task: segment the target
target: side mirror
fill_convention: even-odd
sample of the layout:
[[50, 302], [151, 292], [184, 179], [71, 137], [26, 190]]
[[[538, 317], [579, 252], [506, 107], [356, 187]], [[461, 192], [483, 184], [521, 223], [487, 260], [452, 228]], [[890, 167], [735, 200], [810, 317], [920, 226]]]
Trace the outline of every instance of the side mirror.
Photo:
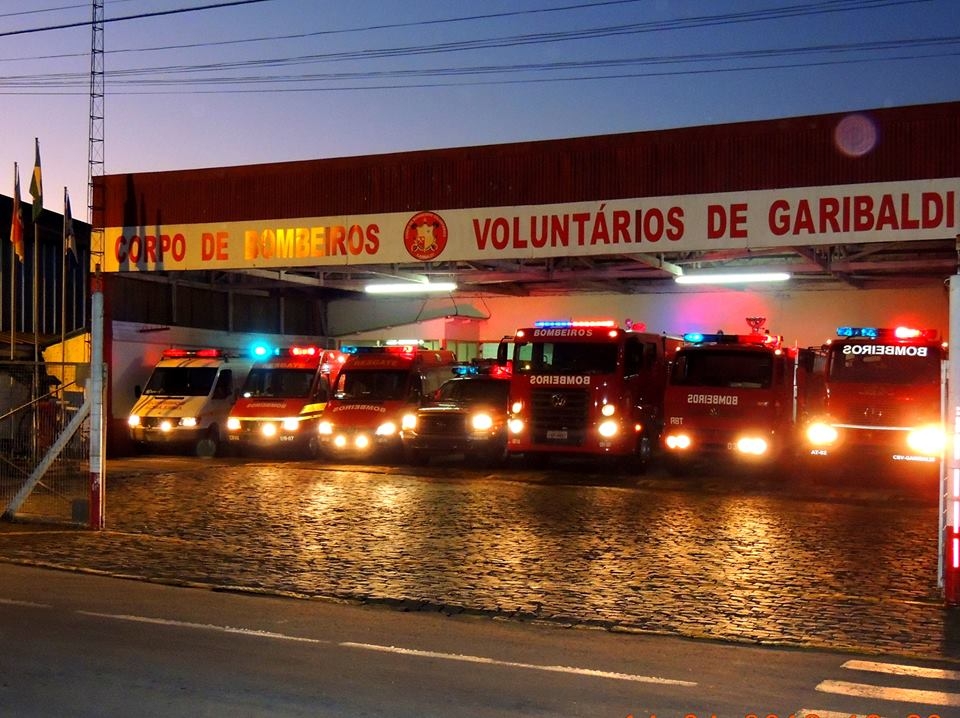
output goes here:
[[134, 388], [134, 394], [135, 400], [140, 398], [142, 394], [142, 388], [138, 383]]

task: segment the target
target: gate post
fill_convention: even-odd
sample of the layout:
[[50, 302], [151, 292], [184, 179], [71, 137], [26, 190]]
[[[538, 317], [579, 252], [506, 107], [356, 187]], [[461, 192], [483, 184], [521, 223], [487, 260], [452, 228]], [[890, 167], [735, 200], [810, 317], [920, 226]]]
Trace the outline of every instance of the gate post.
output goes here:
[[960, 348], [960, 274], [949, 277], [949, 334], [946, 406], [944, 413], [945, 425], [949, 438], [942, 466], [940, 510], [940, 522], [941, 564], [940, 579], [946, 603], [950, 606], [960, 606]]
[[103, 278], [100, 272], [100, 265], [98, 263], [90, 282], [91, 296], [91, 402], [90, 425], [90, 495], [89, 518], [90, 528], [94, 530], [102, 530], [104, 525], [105, 490], [104, 451], [104, 367], [103, 362], [104, 316]]

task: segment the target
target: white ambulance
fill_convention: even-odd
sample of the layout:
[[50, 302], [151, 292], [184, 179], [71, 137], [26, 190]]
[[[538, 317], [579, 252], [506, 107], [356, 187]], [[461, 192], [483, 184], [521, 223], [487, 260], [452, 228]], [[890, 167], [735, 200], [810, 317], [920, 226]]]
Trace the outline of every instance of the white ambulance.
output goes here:
[[218, 349], [165, 349], [127, 419], [131, 438], [139, 450], [163, 447], [190, 451], [200, 456], [212, 456], [216, 454], [226, 433], [226, 421], [235, 399], [249, 372], [252, 363], [250, 359]]

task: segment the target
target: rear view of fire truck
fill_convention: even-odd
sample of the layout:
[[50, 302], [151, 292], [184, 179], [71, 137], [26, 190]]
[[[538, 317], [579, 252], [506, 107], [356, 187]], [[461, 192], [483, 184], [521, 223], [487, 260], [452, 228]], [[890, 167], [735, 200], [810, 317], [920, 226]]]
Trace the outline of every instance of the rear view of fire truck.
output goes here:
[[227, 420], [227, 437], [230, 447], [241, 452], [252, 448], [267, 452], [285, 451], [313, 458], [319, 454], [318, 423], [345, 357], [341, 352], [312, 345], [272, 348], [258, 345], [254, 350], [255, 363]]
[[523, 455], [527, 460], [538, 463], [554, 455], [596, 457], [615, 457], [626, 469], [642, 472], [650, 460], [663, 426], [662, 405], [669, 356], [681, 345], [680, 339], [652, 333], [636, 332], [620, 328], [612, 321], [550, 321], [537, 323], [534, 327], [519, 329], [514, 336], [502, 342], [501, 361], [506, 361], [512, 342], [512, 366], [508, 453]]
[[833, 457], [861, 460], [870, 457], [890, 461], [939, 466], [946, 439], [941, 406], [942, 364], [946, 359], [946, 345], [941, 342], [937, 331], [907, 328], [840, 327], [837, 332], [838, 338], [825, 345], [817, 364], [818, 378], [822, 385], [817, 406], [806, 431], [807, 448], [812, 459], [823, 460]]
[[684, 336], [688, 344], [677, 353], [666, 392], [663, 443], [667, 468], [673, 475], [685, 474], [699, 460], [722, 458], [739, 464], [773, 467], [794, 453], [798, 417], [802, 414], [805, 394], [808, 388], [807, 369], [812, 366], [813, 356], [808, 351], [782, 347], [782, 337], [761, 332], [763, 317], [750, 317], [753, 333], [741, 335], [691, 333]]

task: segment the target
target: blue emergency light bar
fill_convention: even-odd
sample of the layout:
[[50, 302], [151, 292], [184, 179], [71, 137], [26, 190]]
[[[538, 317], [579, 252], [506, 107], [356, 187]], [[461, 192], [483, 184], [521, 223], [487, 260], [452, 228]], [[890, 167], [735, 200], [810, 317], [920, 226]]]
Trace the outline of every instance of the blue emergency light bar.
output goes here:
[[878, 338], [880, 331], [877, 327], [857, 327], [845, 326], [837, 328], [837, 336], [846, 338], [861, 337], [874, 339]]
[[837, 336], [844, 338], [890, 339], [905, 340], [914, 339], [919, 340], [936, 341], [939, 335], [937, 329], [920, 329], [902, 326], [893, 328], [861, 327], [844, 326], [837, 328]]
[[688, 332], [683, 335], [683, 340], [688, 343], [695, 344], [705, 344], [709, 343], [722, 344], [763, 345], [778, 348], [782, 342], [782, 337], [778, 335], [764, 334], [753, 334], [741, 335], [718, 333], [706, 334], [699, 332]]

